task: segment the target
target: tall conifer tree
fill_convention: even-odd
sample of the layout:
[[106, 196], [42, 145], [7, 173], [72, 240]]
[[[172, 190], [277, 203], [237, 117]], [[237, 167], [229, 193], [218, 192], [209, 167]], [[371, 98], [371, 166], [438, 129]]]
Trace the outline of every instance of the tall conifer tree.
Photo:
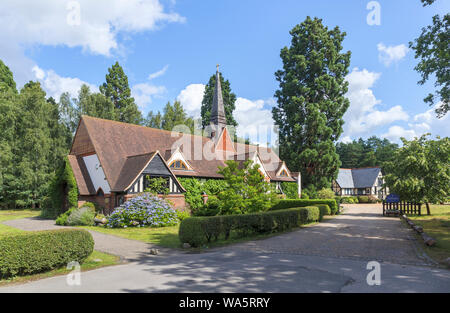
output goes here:
[[335, 147], [335, 143], [343, 132], [342, 127], [344, 122], [342, 118], [349, 105], [349, 101], [345, 96], [349, 85], [345, 80], [350, 62], [351, 52], [342, 52], [342, 42], [347, 34], [336, 27], [331, 30], [324, 26], [321, 19], [308, 17], [304, 22], [294, 27], [290, 32], [292, 38], [290, 47], [286, 47], [281, 50], [281, 56], [283, 63], [283, 69], [276, 72], [276, 78], [280, 85], [280, 89], [275, 94], [278, 104], [272, 111], [274, 120], [279, 129], [280, 157], [286, 161], [288, 166], [292, 171], [300, 171], [305, 185], [312, 185], [318, 189], [330, 186], [332, 179], [336, 177], [340, 163]]

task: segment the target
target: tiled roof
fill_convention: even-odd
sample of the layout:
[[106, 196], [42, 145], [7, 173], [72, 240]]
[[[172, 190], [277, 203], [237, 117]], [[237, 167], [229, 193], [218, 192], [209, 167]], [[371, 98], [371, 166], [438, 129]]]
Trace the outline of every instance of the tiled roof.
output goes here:
[[341, 188], [365, 188], [372, 187], [376, 182], [376, 180], [381, 170], [379, 167], [373, 167], [371, 168], [366, 168], [344, 169], [339, 169], [338, 177], [336, 181]]
[[[222, 178], [221, 174], [217, 174], [218, 166], [225, 166], [224, 160], [228, 158], [208, 160], [198, 156], [198, 151], [194, 151], [194, 143], [199, 142], [204, 146], [212, 139], [205, 137], [178, 133], [136, 125], [107, 120], [82, 115], [78, 129], [86, 131], [98, 157], [111, 189], [117, 191], [123, 189], [129, 179], [138, 169], [150, 156], [153, 151], [160, 151], [163, 158], [167, 160], [180, 144], [184, 156], [193, 167], [194, 171], [180, 171], [174, 170], [173, 173], [178, 176], [190, 176], [210, 178]], [[269, 160], [261, 159], [272, 180], [286, 181], [286, 178], [279, 178], [274, 175], [281, 161], [271, 149], [238, 143], [233, 143], [237, 152], [250, 154], [257, 151], [260, 155], [269, 156]], [[76, 154], [73, 147], [70, 154]], [[72, 161], [75, 156], [71, 156]], [[287, 178], [291, 181], [295, 179]], [[81, 179], [82, 175], [77, 176]], [[183, 137], [183, 141], [179, 141]]]
[[77, 183], [77, 185], [80, 195], [92, 195], [96, 194], [96, 191], [91, 180], [88, 172], [86, 166], [82, 157], [78, 157], [74, 155], [69, 155], [68, 158]]

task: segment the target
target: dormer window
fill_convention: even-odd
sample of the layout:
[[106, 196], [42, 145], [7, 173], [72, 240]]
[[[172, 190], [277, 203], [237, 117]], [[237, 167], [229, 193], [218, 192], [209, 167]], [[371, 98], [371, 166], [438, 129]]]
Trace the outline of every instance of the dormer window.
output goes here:
[[289, 176], [286, 170], [283, 169], [280, 173], [279, 176], [282, 177], [288, 177]]
[[172, 169], [179, 170], [187, 170], [188, 168], [186, 164], [183, 161], [179, 160], [174, 160], [170, 165], [169, 167]]

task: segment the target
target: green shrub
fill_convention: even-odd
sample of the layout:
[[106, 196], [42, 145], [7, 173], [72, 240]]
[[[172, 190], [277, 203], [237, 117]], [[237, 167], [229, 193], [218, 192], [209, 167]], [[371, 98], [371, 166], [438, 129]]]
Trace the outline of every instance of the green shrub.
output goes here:
[[331, 189], [327, 188], [323, 188], [317, 192], [317, 198], [320, 199], [333, 199], [335, 197], [335, 193]]
[[317, 190], [315, 186], [313, 185], [308, 185], [301, 191], [308, 195], [309, 199], [316, 199], [318, 198], [317, 194]]
[[297, 199], [299, 198], [298, 193], [298, 184], [295, 182], [282, 182], [281, 184], [281, 188], [287, 199]]
[[190, 217], [191, 217], [191, 214], [187, 211], [176, 210], [177, 216], [179, 220], [180, 221], [181, 221]]
[[331, 210], [329, 206], [325, 204], [316, 204], [318, 205], [314, 205], [319, 208], [320, 212], [320, 221], [322, 221], [323, 217], [323, 216], [330, 215], [332, 214]]
[[335, 200], [333, 199], [299, 199], [295, 200], [288, 199], [284, 200], [280, 200], [269, 210], [276, 210], [292, 208], [301, 207], [312, 206], [316, 206], [319, 204], [325, 204], [329, 206], [331, 210], [331, 214], [336, 214], [338, 211], [338, 206]]
[[358, 197], [358, 202], [361, 203], [369, 203], [369, 199], [368, 196], [358, 196], [357, 199]]
[[94, 224], [94, 219], [96, 214], [95, 211], [95, 207], [93, 208], [85, 206], [82, 207], [72, 211], [67, 220], [67, 224], [70, 226], [93, 226]]
[[247, 214], [250, 213], [263, 212], [268, 210], [276, 200], [277, 196], [270, 184], [264, 180], [259, 168], [259, 164], [254, 164], [250, 159], [241, 164], [232, 160], [225, 161], [226, 166], [219, 166], [218, 173], [222, 175], [227, 185], [224, 191], [221, 192], [217, 195], [221, 202], [221, 215]]
[[207, 203], [201, 208], [195, 211], [194, 216], [215, 216], [220, 214], [221, 208], [221, 203], [219, 199], [215, 196], [209, 196], [208, 199]]
[[56, 225], [65, 226], [69, 225], [68, 224], [67, 220], [71, 213], [77, 209], [77, 207], [73, 207], [71, 208], [57, 217], [56, 222], [55, 220]]
[[288, 230], [309, 223], [314, 222], [319, 220], [319, 209], [316, 207], [306, 207], [302, 208], [297, 208], [257, 213], [237, 215], [225, 215], [209, 217], [194, 217], [183, 220], [180, 225], [179, 234], [180, 241], [183, 243], [189, 243], [191, 246], [198, 247], [219, 239], [229, 240], [232, 232], [235, 238], [241, 238], [256, 234], [273, 233]]
[[1, 253], [0, 262], [0, 279], [9, 278], [15, 276], [28, 275], [47, 271], [65, 266], [70, 262], [75, 261], [81, 264], [93, 251], [94, 245], [94, 241], [90, 233], [84, 230], [72, 229], [62, 229], [64, 230], [43, 231], [31, 232], [5, 236], [0, 237], [0, 249]]
[[185, 200], [189, 205], [193, 213], [197, 210], [203, 207], [203, 201], [202, 196], [203, 190], [203, 186], [200, 180], [193, 178], [186, 178], [180, 177], [178, 179], [186, 191], [184, 195], [185, 195]]
[[94, 220], [96, 213], [96, 206], [90, 202], [85, 202], [81, 208], [73, 207], [59, 216], [58, 217], [55, 222], [57, 225], [66, 226], [91, 226], [94, 224]]

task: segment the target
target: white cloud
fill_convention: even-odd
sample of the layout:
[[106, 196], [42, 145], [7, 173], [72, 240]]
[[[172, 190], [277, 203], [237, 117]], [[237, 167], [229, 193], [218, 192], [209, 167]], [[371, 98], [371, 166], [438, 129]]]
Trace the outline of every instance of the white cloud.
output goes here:
[[408, 129], [397, 125], [390, 127], [388, 132], [381, 136], [396, 142], [400, 142], [400, 137], [403, 137], [409, 140], [427, 133], [431, 133], [433, 137], [436, 136], [446, 137], [450, 136], [450, 117], [448, 114], [440, 119], [437, 118], [435, 111], [436, 107], [441, 106], [439, 102], [435, 107], [430, 109], [423, 113], [419, 113], [413, 117], [412, 122], [408, 123]]
[[1, 0], [0, 5], [1, 14], [0, 23], [0, 59], [9, 65], [16, 77], [16, 81], [21, 85], [35, 75], [31, 70], [34, 64], [30, 59], [25, 56], [24, 50], [37, 45], [76, 47], [81, 47], [83, 51], [99, 55], [110, 56], [114, 50], [120, 51], [121, 46], [118, 40], [118, 33], [132, 33], [156, 30], [166, 23], [179, 22], [184, 22], [185, 18], [176, 13], [166, 11], [159, 0], [88, 0], [66, 1], [42, 0], [38, 1], [18, 0]]
[[149, 75], [148, 78], [150, 80], [154, 79], [161, 76], [165, 74], [165, 73], [168, 69], [169, 65], [164, 66], [161, 70], [160, 70], [156, 72]]
[[146, 83], [143, 83], [135, 85], [131, 88], [132, 97], [133, 96], [140, 110], [147, 111], [148, 105], [152, 103], [153, 97], [162, 95], [168, 90], [163, 86], [157, 86]]
[[236, 101], [236, 108], [234, 112], [234, 116], [238, 124], [237, 131], [238, 136], [245, 138], [248, 137], [253, 144], [257, 143], [265, 146], [268, 142], [273, 145], [277, 139], [274, 130], [274, 123], [272, 116], [271, 108], [275, 102], [272, 98], [267, 100], [251, 100], [239, 97]]
[[177, 99], [185, 109], [187, 113], [195, 118], [200, 118], [201, 106], [202, 102], [205, 88], [205, 84], [191, 84], [184, 88], [177, 97]]
[[77, 96], [79, 90], [84, 83], [90, 87], [91, 92], [98, 92], [98, 87], [94, 85], [88, 83], [77, 78], [65, 77], [60, 76], [52, 70], [44, 70], [37, 66], [33, 66], [32, 71], [34, 74], [34, 79], [38, 80], [41, 83], [42, 87], [46, 92], [48, 97], [53, 97], [57, 102], [61, 94], [65, 92], [68, 92], [72, 98]]
[[389, 67], [392, 63], [396, 63], [403, 59], [406, 55], [408, 53], [409, 49], [406, 45], [402, 44], [395, 46], [386, 46], [382, 43], [379, 43], [377, 46], [379, 53], [379, 59], [385, 66]]
[[389, 139], [391, 141], [395, 142], [399, 142], [401, 137], [406, 138], [404, 139], [410, 140], [417, 136], [416, 132], [413, 130], [407, 130], [400, 126], [395, 125], [397, 126], [391, 126], [388, 131], [387, 133], [381, 135], [381, 137]]
[[376, 81], [380, 78], [381, 74], [367, 71], [366, 69], [361, 70], [354, 68], [350, 74], [346, 78], [349, 83], [349, 89], [346, 95], [350, 102], [350, 106], [344, 117], [345, 122], [344, 127], [344, 137], [353, 138], [362, 137], [365, 135], [371, 135], [374, 130], [378, 127], [391, 124], [397, 121], [407, 121], [409, 117], [400, 105], [392, 107], [384, 111], [376, 108], [381, 105], [381, 101], [376, 98], [371, 88], [375, 85]]

